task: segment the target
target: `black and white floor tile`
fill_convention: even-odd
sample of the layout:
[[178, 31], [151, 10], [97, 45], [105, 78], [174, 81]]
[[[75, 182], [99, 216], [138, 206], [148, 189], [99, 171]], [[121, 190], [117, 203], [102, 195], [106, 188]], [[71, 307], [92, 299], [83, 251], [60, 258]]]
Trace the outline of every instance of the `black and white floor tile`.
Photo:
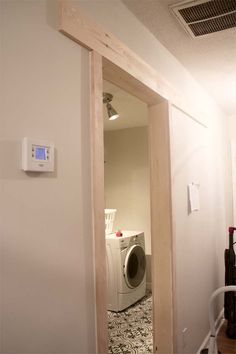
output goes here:
[[109, 354], [115, 354], [119, 353], [126, 354], [147, 354], [153, 352], [153, 344], [152, 321], [152, 298], [150, 292], [142, 299], [127, 309], [119, 313], [108, 311], [108, 322], [109, 344]]

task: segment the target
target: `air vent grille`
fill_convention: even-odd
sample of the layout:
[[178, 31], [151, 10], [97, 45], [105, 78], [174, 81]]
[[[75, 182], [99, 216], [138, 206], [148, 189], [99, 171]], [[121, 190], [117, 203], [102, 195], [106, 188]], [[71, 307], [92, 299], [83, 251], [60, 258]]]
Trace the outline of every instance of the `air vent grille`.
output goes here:
[[185, 28], [193, 37], [197, 37], [231, 28], [236, 27], [236, 0], [203, 0], [189, 1], [190, 0], [174, 5], [170, 7], [173, 12], [178, 19]]
[[218, 0], [216, 1], [210, 1], [194, 6], [179, 10], [179, 12], [183, 18], [187, 23], [204, 20], [207, 19], [218, 16], [221, 16], [233, 11], [236, 11], [236, 1], [234, 0]]
[[200, 22], [192, 24], [188, 24], [195, 36], [201, 36], [207, 34], [216, 32], [235, 27], [236, 23], [236, 13], [231, 13], [231, 14], [204, 21], [205, 22]]

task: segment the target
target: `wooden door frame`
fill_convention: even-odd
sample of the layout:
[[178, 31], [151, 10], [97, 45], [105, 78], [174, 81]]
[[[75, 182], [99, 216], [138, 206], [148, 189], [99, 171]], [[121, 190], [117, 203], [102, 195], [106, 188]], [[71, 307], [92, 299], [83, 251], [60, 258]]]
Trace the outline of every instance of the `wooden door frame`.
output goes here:
[[106, 276], [106, 266], [104, 216], [104, 166], [102, 82], [103, 78], [119, 86], [148, 104], [149, 128], [150, 182], [151, 212], [152, 271], [153, 307], [154, 339], [154, 353], [171, 354], [175, 352], [175, 326], [173, 264], [172, 217], [171, 184], [170, 121], [170, 102], [165, 98], [172, 97], [177, 105], [184, 109], [183, 100], [160, 75], [115, 37], [93, 22], [77, 8], [73, 8], [67, 1], [61, 1], [60, 6], [60, 31], [90, 51], [90, 72], [91, 84], [90, 101], [91, 105], [90, 124], [91, 148], [91, 174], [93, 226], [96, 290], [96, 317], [97, 353], [104, 354], [107, 350], [107, 343]]

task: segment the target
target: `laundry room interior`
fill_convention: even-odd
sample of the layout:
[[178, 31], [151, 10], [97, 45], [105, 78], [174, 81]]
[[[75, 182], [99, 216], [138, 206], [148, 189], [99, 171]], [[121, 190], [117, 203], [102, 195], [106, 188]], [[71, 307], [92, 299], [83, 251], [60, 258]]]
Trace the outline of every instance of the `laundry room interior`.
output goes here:
[[115, 85], [103, 80], [104, 146], [104, 176], [106, 239], [108, 298], [108, 323], [109, 353], [125, 352], [129, 347], [129, 342], [137, 341], [137, 350], [144, 353], [152, 352], [152, 294], [151, 271], [151, 247], [150, 186], [148, 144], [148, 111], [147, 104]]

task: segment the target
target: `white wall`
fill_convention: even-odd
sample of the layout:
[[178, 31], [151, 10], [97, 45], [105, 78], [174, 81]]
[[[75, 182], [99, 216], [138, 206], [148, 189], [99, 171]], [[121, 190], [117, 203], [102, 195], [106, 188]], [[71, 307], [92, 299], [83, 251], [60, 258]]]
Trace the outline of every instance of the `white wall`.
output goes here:
[[[89, 179], [89, 130], [87, 118], [89, 114], [88, 59], [88, 52], [58, 32], [54, 18], [57, 14], [54, 2], [38, 1], [1, 1], [1, 93], [2, 101], [0, 119], [1, 126], [0, 159], [1, 168], [0, 172], [1, 258], [1, 353], [42, 354], [62, 354], [95, 353], [95, 329], [93, 259], [92, 255], [90, 190]], [[54, 141], [56, 149], [56, 171], [51, 174], [24, 173], [21, 169], [20, 162], [21, 140], [23, 136]]]
[[150, 195], [148, 145], [148, 132], [147, 127], [140, 127], [136, 128], [124, 129], [113, 131], [107, 131], [104, 136], [105, 158], [105, 204], [107, 208], [117, 208], [113, 231], [118, 229], [125, 230], [140, 230], [145, 232], [145, 240], [146, 254], [151, 254], [150, 216]]
[[[1, 95], [2, 99], [0, 120], [1, 148], [1, 180], [0, 188], [2, 265], [1, 274], [3, 294], [2, 299], [2, 353], [31, 353], [50, 354], [95, 353], [95, 332], [92, 246], [90, 223], [89, 149], [88, 120], [88, 53], [72, 41], [57, 32], [53, 17], [58, 15], [55, 10], [50, 8], [55, 2], [33, 1], [1, 1], [1, 42]], [[200, 299], [198, 320], [201, 328], [207, 329], [208, 323], [205, 310], [209, 292], [222, 283], [223, 274], [222, 253], [227, 232], [226, 228], [232, 221], [228, 166], [229, 159], [223, 127], [223, 115], [207, 95], [175, 59], [139, 22], [120, 1], [76, 1], [100, 23], [118, 37], [159, 72], [178, 90], [182, 91], [188, 103], [196, 102], [204, 113], [199, 119], [208, 123], [212, 163], [206, 166], [212, 190], [205, 222], [209, 223], [207, 228], [217, 241], [211, 265], [205, 263], [204, 292]], [[57, 152], [57, 169], [53, 175], [26, 175], [20, 169], [20, 139], [25, 136], [54, 140]], [[187, 347], [195, 349], [204, 336], [203, 331], [197, 327], [199, 338], [187, 336]], [[195, 320], [194, 301], [189, 309], [188, 322], [192, 326]], [[186, 304], [190, 302], [190, 295], [184, 291], [181, 284], [176, 284], [178, 293], [183, 294]], [[202, 232], [202, 221], [196, 221], [188, 227], [194, 231], [193, 224]], [[179, 318], [177, 331], [181, 330], [184, 322]], [[187, 237], [187, 229], [184, 229], [184, 236], [176, 233], [175, 237]], [[185, 262], [185, 254], [182, 248], [176, 257], [183, 256]], [[177, 150], [176, 160], [181, 159], [181, 150]], [[184, 167], [183, 175], [190, 173], [189, 167]], [[185, 135], [183, 130], [179, 138], [183, 140]], [[206, 251], [212, 255], [212, 247]], [[212, 282], [205, 282], [206, 277]], [[195, 276], [201, 278], [202, 273]]]
[[228, 118], [227, 126], [228, 130], [229, 138], [233, 140], [236, 140], [236, 114], [234, 115], [233, 115], [229, 117]]
[[[221, 170], [223, 166], [218, 152], [224, 150], [216, 146], [222, 142], [216, 140], [217, 132], [212, 137], [212, 131], [196, 122], [177, 109], [173, 107], [171, 124], [172, 140], [172, 163], [173, 185], [174, 233], [176, 287], [176, 297], [177, 343], [178, 353], [195, 353], [209, 329], [208, 318], [208, 299], [213, 291], [224, 283], [224, 250], [226, 245], [227, 233], [225, 216], [224, 199], [222, 193], [223, 183]], [[200, 206], [199, 211], [190, 212], [189, 207], [187, 185], [193, 183], [199, 184]], [[218, 306], [218, 314], [222, 307], [222, 302]], [[181, 331], [187, 328], [185, 334]]]
[[228, 130], [229, 138], [231, 142], [231, 157], [232, 179], [233, 199], [233, 209], [234, 221], [234, 225], [236, 225], [236, 114], [234, 115], [229, 117], [228, 120], [228, 126], [227, 124]]

